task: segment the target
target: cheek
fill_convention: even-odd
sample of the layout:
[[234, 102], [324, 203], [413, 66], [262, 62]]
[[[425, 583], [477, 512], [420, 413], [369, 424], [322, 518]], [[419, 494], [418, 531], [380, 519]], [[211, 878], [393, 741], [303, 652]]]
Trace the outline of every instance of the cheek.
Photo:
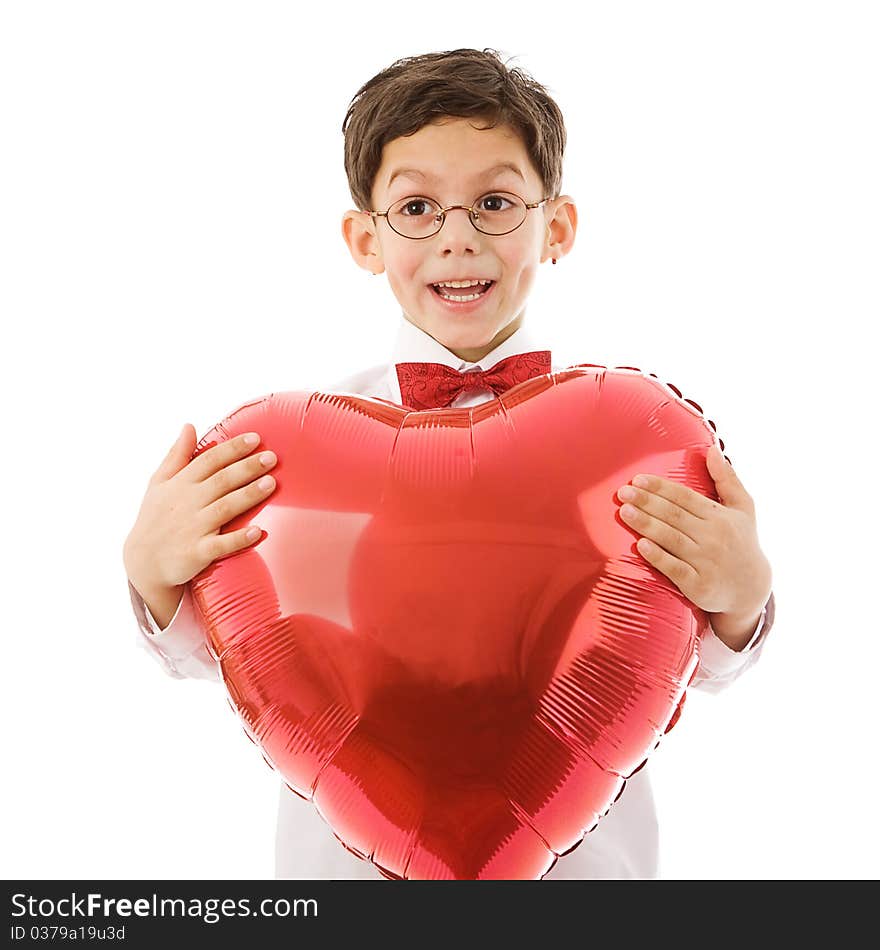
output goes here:
[[396, 259], [390, 263], [389, 279], [396, 290], [406, 293], [415, 294], [425, 289], [421, 275], [424, 271], [424, 262], [419, 258], [412, 255], [398, 255]]
[[503, 272], [510, 278], [507, 282], [509, 292], [518, 294], [530, 288], [537, 274], [539, 263], [541, 246], [531, 238], [522, 243], [517, 243], [505, 248], [498, 247], [498, 256], [502, 262]]
[[519, 296], [526, 294], [531, 288], [535, 280], [537, 272], [537, 265], [532, 263], [524, 264], [521, 262], [518, 269], [515, 274], [515, 280], [510, 288], [512, 292]]

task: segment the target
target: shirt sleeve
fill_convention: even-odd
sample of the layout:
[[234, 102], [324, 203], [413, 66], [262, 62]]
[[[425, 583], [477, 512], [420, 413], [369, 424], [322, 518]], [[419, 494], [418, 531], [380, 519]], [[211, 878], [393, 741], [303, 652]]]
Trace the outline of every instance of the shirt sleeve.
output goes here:
[[132, 607], [138, 622], [139, 630], [138, 644], [143, 648], [160, 664], [167, 674], [175, 678], [196, 678], [221, 682], [220, 665], [212, 656], [207, 646], [205, 628], [201, 613], [193, 600], [189, 584], [185, 585], [184, 592], [176, 612], [166, 628], [160, 630], [141, 596], [129, 581], [129, 590]]
[[698, 688], [715, 694], [727, 687], [757, 661], [764, 647], [767, 637], [775, 618], [775, 597], [772, 591], [750, 641], [740, 652], [732, 650], [718, 638], [710, 628], [701, 642], [700, 651], [700, 662], [689, 688]]

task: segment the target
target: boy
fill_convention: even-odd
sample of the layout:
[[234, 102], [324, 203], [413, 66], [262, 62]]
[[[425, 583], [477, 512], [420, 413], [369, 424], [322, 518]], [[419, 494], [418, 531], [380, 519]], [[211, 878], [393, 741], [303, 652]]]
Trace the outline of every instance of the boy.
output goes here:
[[[374, 274], [385, 272], [403, 313], [391, 361], [336, 383], [329, 389], [383, 398], [414, 408], [475, 406], [528, 377], [559, 369], [523, 327], [526, 301], [540, 263], [562, 257], [573, 247], [578, 217], [573, 199], [559, 193], [566, 136], [561, 112], [543, 88], [518, 70], [508, 70], [492, 50], [461, 49], [400, 60], [365, 84], [353, 99], [344, 123], [346, 172], [357, 209], [344, 213], [342, 233], [355, 263]], [[140, 640], [172, 676], [219, 678], [187, 582], [214, 560], [252, 544], [244, 531], [219, 535], [222, 526], [272, 492], [272, 451], [258, 453], [242, 436], [216, 446], [194, 459], [195, 430], [187, 424], [152, 478], [123, 553], [131, 599], [142, 635]], [[758, 544], [752, 500], [718, 450], [712, 449], [707, 462], [721, 505], [670, 481], [651, 476], [620, 513], [631, 529], [654, 543], [641, 554], [709, 615], [712, 631], [705, 640], [694, 686], [717, 693], [758, 658], [775, 615], [770, 566]], [[657, 826], [647, 767], [630, 777], [620, 798], [574, 851], [560, 858], [545, 879], [655, 877], [658, 872]], [[342, 848], [316, 810], [282, 785], [276, 848], [277, 877], [379, 879], [376, 868]], [[505, 366], [511, 375], [472, 375]]]

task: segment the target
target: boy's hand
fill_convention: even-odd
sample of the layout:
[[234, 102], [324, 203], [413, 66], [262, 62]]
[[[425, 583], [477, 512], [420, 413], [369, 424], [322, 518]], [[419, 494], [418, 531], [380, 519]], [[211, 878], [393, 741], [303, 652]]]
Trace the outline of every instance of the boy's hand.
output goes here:
[[[713, 444], [707, 454], [707, 466], [721, 504], [679, 483], [649, 474], [645, 485], [633, 488], [624, 485], [617, 494], [626, 503], [620, 511], [623, 522], [643, 536], [637, 543], [638, 550], [649, 563], [670, 579], [690, 601], [708, 613], [714, 632], [730, 649], [739, 650], [750, 640], [772, 588], [772, 570], [759, 545], [753, 500], [717, 446]], [[633, 498], [626, 497], [627, 490], [636, 492]], [[638, 486], [639, 475], [632, 482]]]
[[194, 428], [187, 424], [165, 458], [150, 479], [137, 519], [124, 544], [124, 561], [129, 580], [140, 594], [181, 587], [216, 559], [252, 545], [257, 538], [248, 538], [244, 529], [221, 535], [220, 530], [226, 523], [268, 497], [274, 489], [276, 481], [270, 477], [269, 487], [261, 488], [257, 482], [277, 461], [273, 453], [252, 454], [260, 443], [246, 444], [244, 434], [221, 443], [192, 458], [197, 442]]

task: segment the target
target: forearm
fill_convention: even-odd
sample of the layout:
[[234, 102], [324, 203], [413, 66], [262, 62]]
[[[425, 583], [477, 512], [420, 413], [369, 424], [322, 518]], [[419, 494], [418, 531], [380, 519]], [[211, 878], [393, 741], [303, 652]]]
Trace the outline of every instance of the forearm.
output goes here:
[[166, 673], [176, 678], [203, 678], [220, 682], [219, 666], [209, 650], [202, 615], [193, 602], [187, 584], [183, 588], [183, 596], [175, 614], [167, 625], [157, 630], [156, 618], [149, 615], [142, 597], [129, 578], [128, 585], [133, 611], [137, 619], [140, 632], [137, 642], [161, 664]]

